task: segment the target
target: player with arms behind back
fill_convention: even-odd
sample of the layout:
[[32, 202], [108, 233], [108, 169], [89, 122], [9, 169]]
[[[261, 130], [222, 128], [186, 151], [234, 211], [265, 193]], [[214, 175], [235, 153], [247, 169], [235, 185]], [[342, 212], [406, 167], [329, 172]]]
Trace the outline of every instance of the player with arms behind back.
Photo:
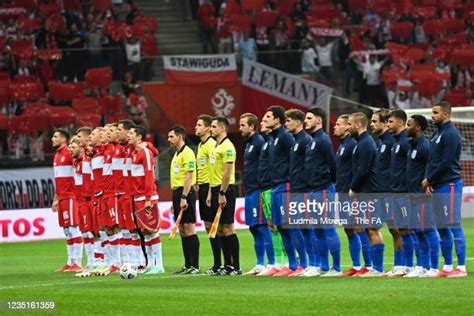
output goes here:
[[[347, 196], [352, 178], [352, 154], [357, 143], [355, 139], [350, 135], [348, 123], [349, 115], [341, 115], [338, 118], [334, 127], [334, 135], [340, 139], [341, 141], [336, 153], [336, 161], [337, 165], [336, 176], [336, 191], [339, 195], [339, 201], [352, 203], [352, 199]], [[361, 266], [360, 254], [362, 247], [360, 235], [362, 231], [366, 234], [365, 230], [358, 229], [349, 227], [345, 227], [345, 232], [348, 238], [350, 255], [352, 262], [352, 268], [342, 274], [342, 276], [352, 276], [360, 273], [364, 273], [363, 269], [371, 268], [372, 264], [371, 262], [363, 268]], [[357, 226], [350, 213], [341, 211], [340, 214], [340, 218], [346, 219], [348, 226]]]
[[275, 266], [275, 255], [273, 247], [271, 233], [263, 210], [263, 206], [258, 178], [259, 163], [261, 150], [265, 142], [262, 136], [257, 132], [258, 128], [258, 118], [253, 114], [249, 113], [241, 114], [239, 125], [239, 130], [246, 141], [244, 157], [244, 168], [243, 172], [245, 188], [245, 220], [254, 238], [254, 247], [257, 258], [257, 265], [244, 275], [256, 275], [265, 271], [265, 253], [268, 258], [268, 270]]
[[[92, 181], [92, 171], [91, 167], [92, 153], [89, 145], [90, 141], [90, 134], [92, 133], [92, 129], [88, 127], [81, 127], [76, 132], [75, 138], [77, 138], [78, 145], [81, 149], [81, 162], [79, 171], [76, 163], [76, 171], [80, 173], [82, 180], [82, 187], [83, 203], [79, 205], [79, 209], [81, 217], [81, 230], [83, 237], [85, 250], [87, 255], [87, 265], [84, 270], [76, 275], [78, 277], [87, 277], [92, 275], [92, 271], [103, 262], [103, 256], [102, 249], [99, 242], [95, 242], [98, 237], [99, 232], [94, 230], [94, 220], [92, 198], [93, 194]], [[71, 154], [74, 156], [72, 152], [72, 148], [70, 147]]]
[[[386, 222], [392, 236], [394, 252], [394, 266], [401, 267], [403, 259], [402, 256], [402, 240], [398, 230], [394, 225], [392, 218], [392, 199], [390, 195], [392, 179], [390, 166], [391, 162], [391, 151], [393, 146], [394, 140], [392, 132], [389, 129], [387, 124], [390, 111], [386, 109], [382, 109], [373, 113], [370, 126], [373, 133], [378, 137], [377, 152], [375, 160], [376, 176], [376, 181], [378, 188], [378, 192], [388, 195], [380, 198], [382, 199], [381, 205], [383, 206], [382, 215], [384, 222]], [[362, 235], [361, 237], [364, 259], [370, 257], [370, 251], [368, 253], [364, 252], [364, 240]], [[367, 248], [370, 250], [370, 244], [367, 239]]]
[[393, 110], [388, 116], [388, 121], [387, 126], [393, 134], [394, 142], [391, 152], [391, 160], [390, 167], [391, 173], [390, 177], [391, 181], [391, 192], [393, 193], [392, 204], [392, 214], [393, 224], [392, 233], [398, 231], [402, 239], [402, 259], [401, 266], [395, 265], [392, 270], [386, 274], [390, 277], [397, 277], [405, 275], [413, 270], [414, 264], [414, 240], [411, 231], [407, 229], [408, 213], [409, 203], [407, 197], [407, 181], [406, 174], [408, 146], [408, 138], [406, 130], [407, 114], [402, 110]]
[[[332, 144], [330, 137], [324, 130], [324, 124], [327, 115], [323, 109], [315, 107], [311, 109], [306, 113], [305, 120], [305, 127], [312, 137], [311, 142], [307, 144], [304, 171], [306, 178], [306, 185], [307, 189], [317, 201], [329, 202], [334, 201], [335, 194], [336, 170], [337, 166]], [[323, 277], [336, 277], [342, 275], [340, 261], [340, 252], [341, 248], [339, 235], [334, 225], [325, 225], [315, 229], [317, 241], [316, 247], [321, 259], [320, 266], [320, 272]], [[333, 259], [333, 266], [330, 270], [329, 263], [328, 249]], [[334, 214], [322, 215], [333, 219]]]
[[[365, 193], [369, 198], [371, 194], [378, 192], [378, 186], [376, 180], [376, 172], [375, 161], [377, 149], [375, 142], [367, 131], [368, 120], [367, 115], [361, 112], [350, 114], [348, 122], [349, 128], [351, 135], [357, 139], [357, 144], [353, 151], [352, 160], [352, 181], [350, 186], [349, 195], [352, 196], [359, 195], [363, 197]], [[380, 229], [379, 225], [370, 225], [367, 229], [367, 231], [371, 245], [373, 264], [373, 269], [364, 274], [359, 277], [378, 277], [385, 276], [383, 261], [385, 245]], [[373, 214], [371, 216], [375, 218], [381, 218], [383, 205], [375, 205]]]
[[[294, 136], [294, 144], [290, 151], [289, 179], [291, 195], [296, 197], [296, 201], [302, 201], [306, 196], [306, 175], [304, 170], [306, 145], [311, 141], [311, 137], [305, 132], [303, 126], [305, 118], [305, 114], [299, 109], [290, 109], [285, 112], [285, 126], [288, 132]], [[290, 228], [291, 236], [299, 257], [299, 266], [290, 276], [315, 276], [318, 272], [319, 262], [316, 250], [316, 236], [313, 227], [305, 227], [300, 229], [299, 227]]]
[[408, 190], [410, 198], [409, 228], [415, 230], [420, 247], [420, 255], [417, 260], [417, 267], [411, 272], [404, 277], [431, 277], [437, 274], [438, 270], [439, 252], [439, 238], [436, 230], [432, 208], [431, 198], [427, 197], [422, 187], [421, 183], [424, 178], [426, 167], [429, 156], [430, 145], [428, 140], [423, 135], [428, 125], [427, 119], [421, 115], [413, 115], [409, 120], [407, 124], [407, 133], [410, 138], [407, 160], [407, 170], [406, 174]]

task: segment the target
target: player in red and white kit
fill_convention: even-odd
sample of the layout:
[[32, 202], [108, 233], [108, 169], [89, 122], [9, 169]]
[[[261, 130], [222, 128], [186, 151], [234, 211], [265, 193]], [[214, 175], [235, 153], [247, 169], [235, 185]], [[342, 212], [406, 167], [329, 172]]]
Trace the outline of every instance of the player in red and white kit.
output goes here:
[[56, 271], [61, 272], [77, 272], [82, 270], [81, 265], [83, 241], [81, 234], [78, 227], [80, 221], [77, 202], [75, 197], [74, 174], [73, 159], [67, 146], [70, 135], [68, 131], [64, 129], [57, 129], [54, 133], [52, 139], [52, 146], [56, 149], [56, 153], [54, 157], [54, 170], [56, 190], [52, 206], [52, 210], [58, 213], [58, 218], [59, 224], [64, 230], [66, 238], [68, 259], [66, 264], [61, 268]]
[[[132, 152], [135, 148], [128, 144], [128, 132], [136, 125], [130, 120], [121, 120], [117, 126], [117, 140], [114, 158], [114, 179], [117, 192], [120, 193], [119, 198], [119, 226], [122, 232], [123, 242], [121, 250], [122, 260], [123, 265], [128, 256], [128, 262], [137, 267], [144, 267], [146, 263], [141, 246], [141, 241], [134, 222], [133, 213], [133, 207], [132, 194], [133, 188], [131, 178], [131, 168]], [[122, 168], [120, 173], [118, 168]]]
[[[75, 275], [78, 277], [90, 276], [90, 272], [94, 267], [95, 263], [94, 256], [94, 236], [92, 226], [92, 206], [90, 202], [90, 195], [87, 201], [86, 199], [87, 189], [87, 185], [90, 185], [90, 173], [87, 175], [87, 168], [91, 169], [89, 164], [85, 160], [84, 148], [81, 145], [79, 137], [77, 136], [72, 137], [69, 143], [69, 149], [73, 159], [73, 163], [75, 171], [74, 177], [75, 181], [75, 187], [76, 199], [78, 203], [78, 209], [80, 217], [79, 228], [82, 234], [85, 249], [87, 257], [87, 264], [83, 271]], [[89, 183], [85, 183], [88, 176], [89, 178]]]
[[[89, 145], [92, 129], [88, 127], [81, 127], [76, 132], [75, 138], [77, 137], [79, 145], [83, 150], [82, 159], [82, 173], [84, 202], [83, 207], [80, 207], [80, 214], [87, 215], [80, 218], [84, 221], [84, 226], [87, 231], [82, 231], [86, 253], [88, 257], [88, 261], [86, 269], [82, 272], [75, 275], [78, 277], [87, 277], [92, 275], [91, 271], [92, 271], [98, 266], [103, 265], [104, 256], [102, 251], [102, 247], [99, 241], [99, 234], [98, 227], [95, 231], [93, 206], [92, 199], [93, 195], [92, 176], [92, 168], [91, 164], [92, 158], [92, 147]], [[89, 253], [92, 251], [93, 256], [91, 257]]]
[[[129, 144], [133, 146], [131, 172], [132, 179], [135, 210], [136, 214], [145, 210], [150, 214], [157, 214], [159, 220], [158, 201], [158, 196], [155, 181], [155, 169], [153, 148], [155, 151], [155, 155], [157, 155], [157, 151], [144, 141], [146, 136], [146, 132], [144, 128], [140, 126], [134, 126], [129, 133]], [[148, 263], [146, 269], [142, 272], [149, 274], [164, 273], [162, 257], [161, 239], [158, 231], [159, 225], [157, 229], [150, 230], [149, 226], [137, 219], [138, 228], [142, 231], [145, 236], [145, 246], [148, 259]]]
[[97, 127], [92, 132], [90, 136], [90, 145], [92, 149], [91, 170], [92, 168], [92, 187], [93, 195], [92, 199], [93, 203], [93, 228], [95, 232], [98, 232], [99, 236], [99, 242], [104, 258], [103, 263], [96, 266], [92, 272], [98, 275], [103, 275], [104, 273], [109, 271], [110, 261], [110, 244], [108, 236], [104, 229], [101, 229], [99, 222], [100, 217], [104, 208], [104, 202], [103, 183], [102, 179], [104, 159], [104, 149], [103, 145], [105, 133], [102, 133], [103, 129], [102, 127]]
[[116, 132], [112, 124], [107, 124], [102, 130], [101, 135], [103, 154], [103, 164], [101, 181], [102, 183], [103, 203], [99, 217], [98, 217], [100, 229], [104, 229], [108, 237], [109, 242], [108, 253], [110, 257], [110, 265], [108, 270], [102, 272], [102, 275], [118, 272], [120, 269], [121, 264], [120, 259], [120, 242], [122, 237], [121, 232], [118, 226], [118, 200], [114, 184], [113, 165], [113, 158], [115, 151]]

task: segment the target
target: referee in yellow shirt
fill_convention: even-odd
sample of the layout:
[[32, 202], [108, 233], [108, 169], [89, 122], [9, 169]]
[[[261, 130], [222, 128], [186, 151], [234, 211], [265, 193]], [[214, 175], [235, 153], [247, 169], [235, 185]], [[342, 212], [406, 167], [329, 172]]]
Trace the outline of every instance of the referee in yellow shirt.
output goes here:
[[[210, 129], [213, 118], [209, 115], [204, 114], [197, 116], [197, 121], [195, 127], [195, 135], [199, 137], [200, 141], [197, 152], [197, 179], [198, 187], [199, 207], [200, 217], [204, 222], [206, 231], [209, 233], [214, 219], [211, 209], [206, 203], [206, 201], [209, 189], [209, 173], [211, 153], [216, 146], [216, 142], [214, 138], [212, 138]], [[212, 275], [216, 275], [218, 272], [222, 265], [221, 254], [221, 244], [220, 239], [217, 235], [216, 238], [210, 239], [211, 247], [213, 254], [214, 262], [212, 267], [207, 270], [207, 274]]]
[[219, 225], [218, 235], [220, 236], [225, 266], [219, 270], [219, 275], [241, 275], [239, 255], [239, 242], [234, 229], [234, 220], [236, 196], [235, 181], [235, 171], [236, 151], [232, 142], [228, 139], [227, 134], [229, 123], [225, 117], [215, 117], [212, 122], [211, 127], [211, 133], [217, 143], [211, 154], [210, 167], [210, 186], [206, 203], [210, 206], [214, 217], [219, 207], [223, 207]]
[[193, 186], [196, 182], [196, 158], [192, 149], [185, 144], [185, 129], [181, 126], [173, 126], [168, 133], [168, 142], [176, 151], [171, 161], [170, 174], [170, 180], [172, 191], [173, 212], [176, 220], [181, 209], [184, 209], [179, 228], [185, 261], [184, 266], [179, 270], [174, 274], [199, 274], [199, 253], [200, 243], [195, 231], [196, 215], [195, 205], [196, 201], [195, 192]]

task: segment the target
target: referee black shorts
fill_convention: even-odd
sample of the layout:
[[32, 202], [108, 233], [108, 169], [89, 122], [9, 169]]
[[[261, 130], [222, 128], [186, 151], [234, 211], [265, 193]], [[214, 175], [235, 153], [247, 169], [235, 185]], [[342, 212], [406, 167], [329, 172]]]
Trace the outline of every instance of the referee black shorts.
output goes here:
[[[187, 196], [187, 201], [188, 205], [187, 209], [183, 211], [183, 214], [181, 220], [181, 224], [185, 224], [189, 223], [193, 224], [196, 223], [196, 212], [195, 208], [196, 202], [196, 198], [194, 190], [192, 186]], [[180, 187], [172, 191], [173, 208], [174, 216], [176, 221], [180, 211], [180, 207], [181, 197], [183, 193], [183, 187]]]
[[[221, 216], [219, 223], [222, 224], [233, 224], [234, 222], [236, 201], [236, 189], [234, 185], [229, 185], [228, 189], [225, 195], [227, 201], [226, 205], [222, 211]], [[212, 222], [219, 207], [218, 199], [219, 197], [220, 186], [211, 188], [211, 192], [212, 196], [211, 200], [211, 204]]]
[[207, 183], [205, 184], [200, 184], [199, 187], [198, 197], [199, 199], [199, 207], [200, 217], [202, 221], [209, 222], [213, 222], [214, 218], [212, 214], [211, 207], [207, 206], [206, 201], [209, 188], [209, 184]]

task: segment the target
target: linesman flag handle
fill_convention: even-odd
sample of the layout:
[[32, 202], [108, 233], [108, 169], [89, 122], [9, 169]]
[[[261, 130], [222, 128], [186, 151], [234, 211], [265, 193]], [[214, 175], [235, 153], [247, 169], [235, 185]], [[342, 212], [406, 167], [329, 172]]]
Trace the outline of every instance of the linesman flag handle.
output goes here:
[[222, 211], [222, 206], [219, 206], [215, 217], [208, 235], [208, 237], [213, 239], [216, 236], [218, 228], [221, 215]]
[[181, 208], [174, 226], [168, 238], [170, 239], [168, 240], [173, 240], [176, 234], [180, 224], [184, 210], [184, 208]]

